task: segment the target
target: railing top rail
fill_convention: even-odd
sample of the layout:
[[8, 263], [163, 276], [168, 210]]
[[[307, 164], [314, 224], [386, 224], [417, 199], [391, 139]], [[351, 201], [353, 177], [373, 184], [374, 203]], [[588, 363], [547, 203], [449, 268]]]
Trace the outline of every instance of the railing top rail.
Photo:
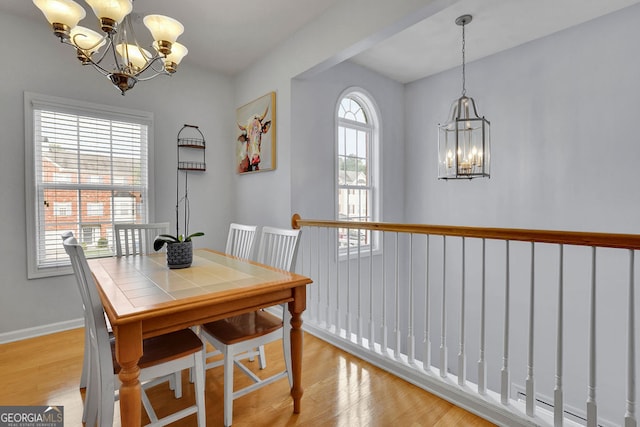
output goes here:
[[304, 226], [334, 228], [344, 228], [407, 233], [477, 238], [559, 244], [616, 248], [640, 250], [640, 234], [620, 234], [570, 231], [522, 229], [457, 226], [395, 223], [339, 221], [329, 220], [303, 219], [295, 213], [292, 217], [292, 228], [297, 229]]

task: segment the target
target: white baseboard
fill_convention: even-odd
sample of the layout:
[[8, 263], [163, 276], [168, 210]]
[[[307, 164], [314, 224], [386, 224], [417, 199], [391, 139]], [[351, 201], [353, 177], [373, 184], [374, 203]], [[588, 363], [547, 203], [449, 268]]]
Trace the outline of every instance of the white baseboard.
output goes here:
[[23, 329], [4, 333], [0, 333], [0, 344], [2, 344], [50, 334], [57, 332], [84, 327], [84, 319], [81, 318], [36, 327]]

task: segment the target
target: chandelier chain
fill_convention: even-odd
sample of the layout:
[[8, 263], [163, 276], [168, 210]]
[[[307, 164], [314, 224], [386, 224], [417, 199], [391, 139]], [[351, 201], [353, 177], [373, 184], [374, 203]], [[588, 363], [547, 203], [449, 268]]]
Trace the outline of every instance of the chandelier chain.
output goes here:
[[466, 69], [465, 60], [465, 48], [466, 44], [465, 35], [465, 25], [463, 22], [462, 29], [462, 96], [466, 96], [466, 78], [465, 67]]

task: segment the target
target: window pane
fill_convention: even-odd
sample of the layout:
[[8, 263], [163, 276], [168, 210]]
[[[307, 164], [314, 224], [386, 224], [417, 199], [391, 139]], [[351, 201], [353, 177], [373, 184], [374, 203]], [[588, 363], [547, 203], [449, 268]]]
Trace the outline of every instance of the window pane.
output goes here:
[[338, 116], [340, 118], [355, 121], [361, 123], [367, 123], [367, 118], [364, 110], [357, 100], [349, 97], [346, 97], [342, 99], [339, 109]]
[[345, 150], [345, 154], [350, 155], [357, 155], [357, 131], [353, 129], [345, 129], [345, 142], [346, 146]]
[[341, 220], [364, 221], [370, 221], [370, 189], [347, 189], [341, 188], [339, 191], [339, 206], [342, 207], [339, 216]]
[[366, 157], [368, 154], [368, 148], [367, 133], [363, 131], [358, 131], [357, 136], [357, 155], [360, 157]]
[[345, 159], [343, 156], [339, 156], [341, 157], [338, 157], [338, 184], [343, 186], [346, 182], [346, 164]]
[[367, 160], [365, 159], [358, 159], [358, 185], [367, 186], [369, 185], [369, 182], [367, 170]]
[[88, 202], [87, 205], [87, 216], [98, 216], [98, 217], [102, 216], [104, 211], [102, 202]]

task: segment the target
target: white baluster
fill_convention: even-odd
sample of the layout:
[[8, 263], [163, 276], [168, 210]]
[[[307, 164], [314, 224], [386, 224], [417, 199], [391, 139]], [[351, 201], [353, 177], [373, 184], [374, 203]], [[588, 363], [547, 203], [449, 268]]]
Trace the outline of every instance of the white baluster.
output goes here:
[[425, 316], [424, 339], [424, 346], [423, 369], [431, 371], [431, 352], [430, 329], [430, 288], [429, 273], [430, 237], [428, 234], [426, 238], [425, 283]]
[[465, 385], [466, 371], [465, 339], [465, 313], [466, 291], [465, 271], [466, 267], [466, 258], [465, 249], [466, 239], [462, 236], [462, 261], [461, 291], [460, 314], [460, 333], [459, 342], [458, 365], [458, 383], [461, 387]]
[[629, 288], [628, 293], [628, 345], [627, 394], [625, 418], [625, 427], [637, 427], [637, 422], [635, 412], [636, 393], [635, 386], [636, 371], [635, 366], [635, 310], [634, 255], [634, 251], [629, 249], [630, 259]]
[[[336, 267], [337, 265], [336, 274], [336, 283], [335, 308], [334, 312], [335, 316], [335, 331], [336, 335], [340, 336], [341, 332], [340, 304], [340, 263], [340, 249], [336, 247]], [[339, 245], [339, 238], [340, 230], [339, 227], [336, 231], [336, 238]]]
[[589, 342], [589, 369], [588, 388], [587, 411], [587, 427], [597, 427], [597, 413], [596, 390], [596, 247], [592, 247], [592, 273], [590, 299], [590, 319]]
[[326, 260], [327, 270], [326, 274], [327, 280], [326, 293], [325, 320], [327, 329], [330, 328], [331, 322], [331, 301], [330, 297], [331, 293], [331, 269], [332, 261], [331, 263], [332, 256], [337, 249], [338, 242], [333, 242], [331, 238], [332, 234], [332, 229], [327, 227], [325, 231], [326, 246], [327, 250], [326, 255]]
[[374, 310], [373, 269], [373, 231], [369, 231], [369, 294], [370, 298], [369, 305], [369, 349], [373, 351], [375, 348], [375, 323], [373, 314]]
[[563, 269], [563, 251], [564, 247], [561, 243], [559, 246], [559, 274], [558, 297], [557, 320], [557, 338], [556, 361], [556, 368], [554, 394], [554, 427], [560, 427], [563, 425], [564, 414], [563, 397], [563, 333], [564, 303], [563, 296], [564, 292]]
[[486, 263], [485, 250], [486, 240], [482, 238], [482, 262], [481, 295], [481, 307], [480, 330], [480, 348], [478, 366], [478, 392], [481, 396], [486, 394], [486, 382], [487, 370], [485, 356], [485, 336], [486, 302]]
[[362, 303], [361, 280], [361, 241], [360, 236], [361, 230], [359, 227], [357, 230], [358, 241], [357, 248], [357, 342], [361, 347], [363, 343], [363, 321], [361, 307]]
[[401, 343], [400, 318], [400, 296], [399, 269], [399, 236], [396, 231], [396, 235], [395, 260], [395, 284], [394, 288], [395, 304], [395, 322], [394, 326], [395, 340], [394, 356], [396, 359], [400, 359], [401, 351], [400, 353]]
[[387, 355], [388, 345], [388, 337], [387, 314], [387, 295], [386, 288], [387, 290], [386, 267], [386, 255], [387, 253], [385, 245], [385, 237], [387, 233], [383, 231], [382, 236], [382, 245], [383, 249], [382, 253], [383, 257], [382, 262], [382, 305], [382, 350], [383, 354]]
[[501, 402], [504, 406], [509, 404], [509, 380], [509, 323], [510, 317], [509, 313], [510, 305], [510, 243], [507, 239], [506, 244], [506, 263], [505, 286], [505, 310], [503, 345], [503, 362], [501, 370]]
[[[315, 228], [316, 234], [317, 248], [316, 246], [317, 258], [316, 260], [317, 264], [317, 271], [318, 283], [321, 284], [323, 283], [321, 273], [321, 269], [320, 250], [321, 246], [320, 241], [320, 228]], [[316, 286], [317, 296], [315, 315], [318, 325], [321, 321], [322, 297], [321, 293], [322, 291], [322, 285]], [[324, 281], [328, 283], [328, 279], [326, 277]]]
[[443, 271], [442, 294], [441, 319], [441, 334], [440, 357], [441, 366], [440, 369], [440, 376], [444, 379], [447, 375], [447, 358], [446, 335], [446, 236], [443, 236]]
[[413, 234], [410, 234], [409, 253], [410, 266], [409, 299], [409, 319], [408, 317], [407, 355], [409, 364], [415, 364], [415, 347], [414, 324], [414, 299], [413, 254]]
[[351, 260], [350, 253], [351, 255], [350, 240], [350, 233], [351, 229], [347, 227], [347, 265], [346, 274], [347, 278], [346, 299], [346, 339], [351, 342], [351, 326], [352, 322], [351, 303], [351, 275], [350, 268]]
[[529, 316], [529, 333], [528, 356], [526, 386], [526, 414], [532, 418], [535, 414], [535, 393], [534, 370], [534, 324], [535, 318], [534, 314], [535, 302], [535, 244], [531, 241], [531, 254], [530, 293]]

